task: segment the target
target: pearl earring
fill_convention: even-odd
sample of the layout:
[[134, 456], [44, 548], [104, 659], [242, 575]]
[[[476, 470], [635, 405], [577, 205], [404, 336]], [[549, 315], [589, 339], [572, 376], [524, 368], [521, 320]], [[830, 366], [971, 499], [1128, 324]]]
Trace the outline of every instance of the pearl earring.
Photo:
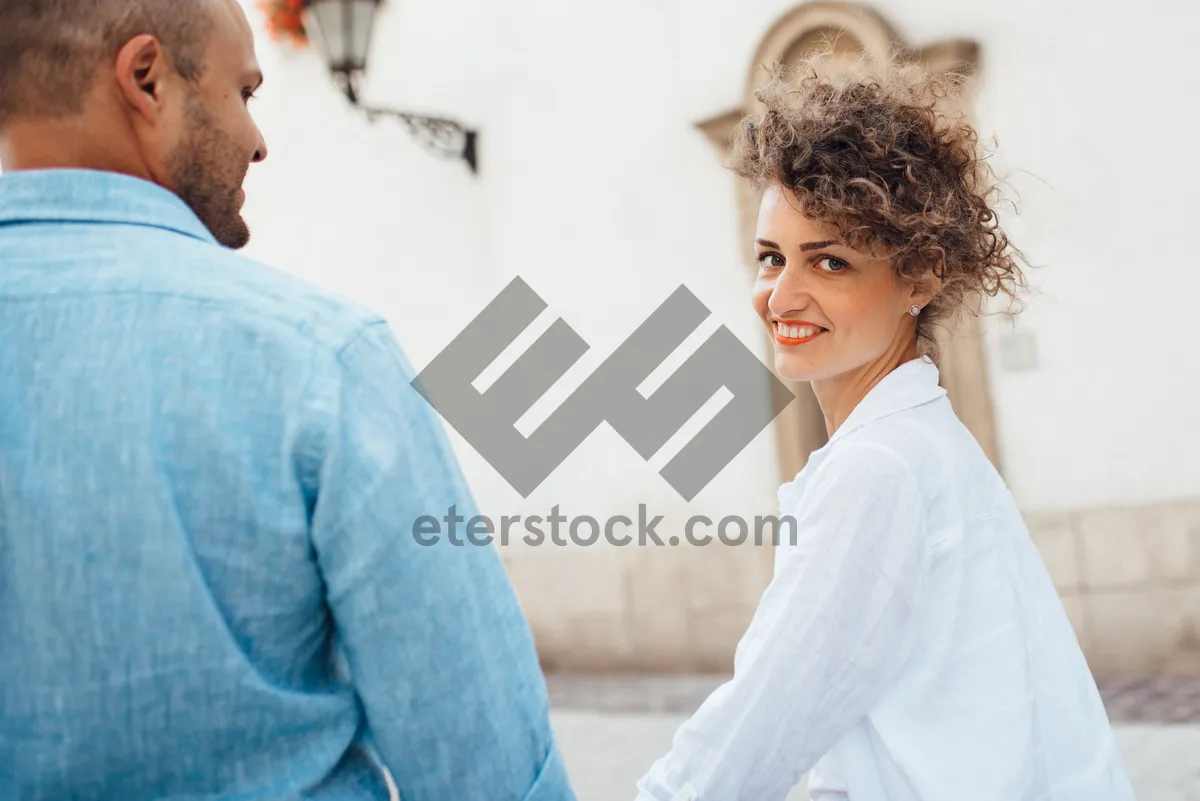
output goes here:
[[919, 316], [921, 311], [921, 307], [916, 305], [912, 305], [908, 311], [911, 316], [915, 317]]

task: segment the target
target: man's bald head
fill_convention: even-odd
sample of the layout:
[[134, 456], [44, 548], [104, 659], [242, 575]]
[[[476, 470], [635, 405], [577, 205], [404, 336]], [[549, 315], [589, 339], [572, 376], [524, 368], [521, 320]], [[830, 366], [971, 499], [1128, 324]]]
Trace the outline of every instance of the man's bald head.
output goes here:
[[213, 26], [213, 0], [4, 0], [4, 23], [0, 30], [0, 129], [17, 117], [63, 117], [79, 113], [101, 67], [111, 62], [124, 44], [138, 34], [149, 34], [157, 38], [179, 76], [195, 82], [203, 72], [205, 53]]

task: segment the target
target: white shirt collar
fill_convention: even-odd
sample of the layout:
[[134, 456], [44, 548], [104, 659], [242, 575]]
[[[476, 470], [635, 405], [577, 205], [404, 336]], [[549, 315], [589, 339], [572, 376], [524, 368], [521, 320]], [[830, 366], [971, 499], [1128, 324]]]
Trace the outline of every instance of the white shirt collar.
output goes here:
[[826, 447], [852, 431], [889, 415], [925, 404], [944, 396], [947, 392], [939, 384], [939, 370], [933, 362], [922, 357], [903, 363], [881, 379], [854, 408], [849, 416], [834, 433]]
[[811, 454], [805, 466], [794, 479], [779, 488], [778, 498], [782, 508], [790, 508], [800, 497], [805, 475], [810, 469], [815, 470], [837, 441], [851, 432], [893, 414], [931, 402], [946, 395], [946, 391], [939, 383], [940, 374], [935, 364], [926, 356], [901, 364], [881, 379], [856, 406], [826, 444]]

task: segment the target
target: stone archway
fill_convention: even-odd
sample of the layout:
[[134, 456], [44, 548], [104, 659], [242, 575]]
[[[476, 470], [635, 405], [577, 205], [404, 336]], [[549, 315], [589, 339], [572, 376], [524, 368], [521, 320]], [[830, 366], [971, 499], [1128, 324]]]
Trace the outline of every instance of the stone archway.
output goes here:
[[[915, 49], [908, 46], [881, 15], [867, 8], [845, 2], [812, 2], [795, 8], [776, 22], [763, 38], [751, 62], [741, 105], [697, 124], [717, 150], [723, 163], [727, 162], [734, 128], [744, 115], [756, 109], [755, 89], [764, 83], [769, 67], [776, 63], [795, 63], [828, 41], [833, 41], [835, 57], [884, 59], [896, 50], [934, 72], [953, 72], [967, 76], [975, 75], [978, 61], [978, 45], [966, 40], [950, 40]], [[968, 315], [951, 335], [942, 341], [941, 380], [960, 418], [975, 437], [992, 462], [999, 468], [994, 415], [989, 389], [984, 350], [978, 318]], [[827, 439], [822, 415], [809, 385], [788, 382], [798, 398], [775, 421], [781, 481], [789, 481], [804, 465], [810, 453], [824, 444]], [[758, 201], [752, 187], [739, 179], [736, 190], [740, 245], [748, 269], [757, 270], [752, 253]], [[964, 92], [958, 102], [970, 103], [969, 92]]]

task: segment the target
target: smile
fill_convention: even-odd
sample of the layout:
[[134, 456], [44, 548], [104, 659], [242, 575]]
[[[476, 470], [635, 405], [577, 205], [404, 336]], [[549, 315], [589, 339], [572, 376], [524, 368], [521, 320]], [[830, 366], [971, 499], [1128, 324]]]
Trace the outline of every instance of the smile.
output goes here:
[[774, 321], [772, 324], [775, 340], [779, 343], [786, 346], [793, 346], [803, 344], [811, 341], [828, 330], [809, 323], [801, 322], [791, 323], [784, 321]]

